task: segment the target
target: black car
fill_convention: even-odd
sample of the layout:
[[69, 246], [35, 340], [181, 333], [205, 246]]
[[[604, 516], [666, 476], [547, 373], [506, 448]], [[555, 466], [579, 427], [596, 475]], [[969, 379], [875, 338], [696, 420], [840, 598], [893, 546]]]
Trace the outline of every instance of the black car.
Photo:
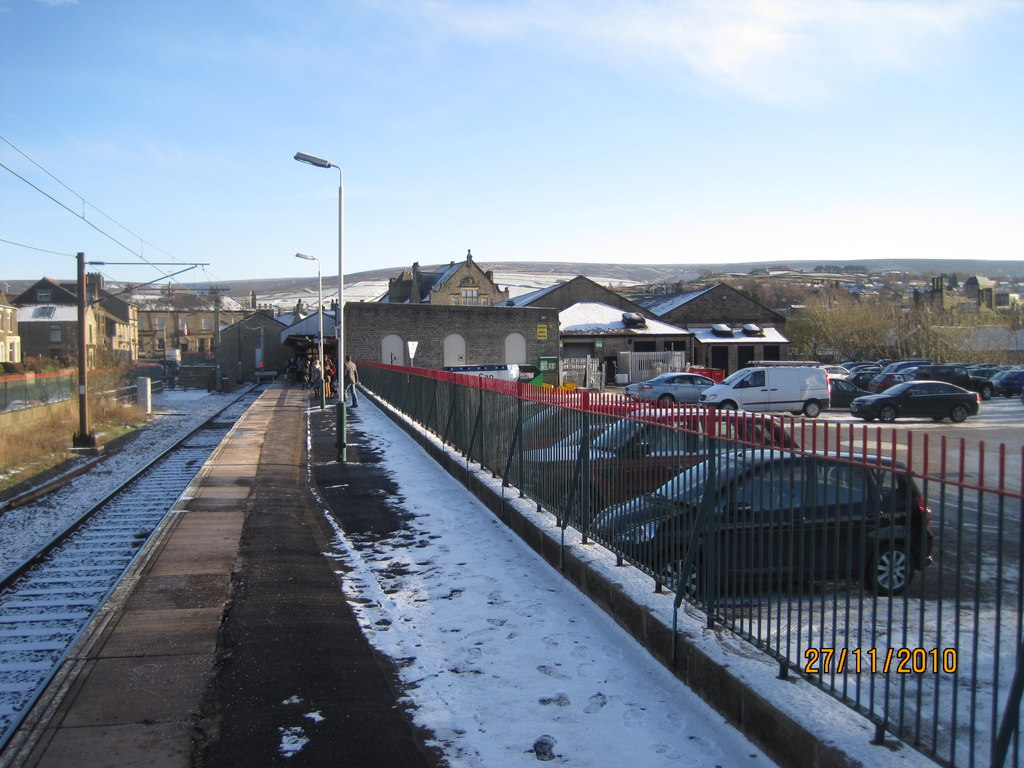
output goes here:
[[1017, 368], [1002, 371], [993, 376], [991, 380], [995, 388], [997, 394], [1007, 397], [1021, 395], [1024, 390], [1024, 369]]
[[829, 377], [830, 393], [830, 409], [847, 409], [855, 398], [866, 396], [871, 393], [850, 382], [849, 379], [835, 378]]
[[870, 422], [876, 419], [888, 423], [898, 418], [931, 418], [938, 421], [948, 418], [957, 423], [962, 422], [970, 415], [975, 415], [979, 412], [980, 395], [949, 383], [938, 381], [918, 381], [914, 380], [894, 385], [883, 392], [854, 399], [850, 406], [850, 414]]
[[800, 455], [767, 449], [728, 453], [689, 468], [653, 492], [602, 511], [593, 521], [593, 535], [677, 589], [679, 577], [685, 577], [684, 593], [697, 597], [710, 574], [715, 574], [719, 593], [737, 593], [758, 582], [782, 585], [805, 581], [862, 582], [873, 594], [900, 594], [911, 582], [914, 572], [928, 566], [933, 540], [925, 500], [905, 466], [886, 458], [821, 455]]

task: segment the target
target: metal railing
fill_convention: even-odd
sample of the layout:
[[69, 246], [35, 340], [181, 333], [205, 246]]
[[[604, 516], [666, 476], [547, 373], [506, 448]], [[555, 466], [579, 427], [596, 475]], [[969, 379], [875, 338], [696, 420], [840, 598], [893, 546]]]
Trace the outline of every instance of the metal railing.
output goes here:
[[619, 396], [557, 390], [441, 372], [363, 363], [361, 380], [369, 389], [558, 519], [651, 576], [655, 590], [674, 589], [676, 611], [684, 599], [705, 610], [708, 623], [722, 625], [778, 660], [780, 677], [797, 674], [874, 722], [877, 743], [891, 733], [944, 766], [1020, 766], [1020, 702], [1024, 681], [1024, 543], [1021, 533], [1023, 448], [969, 443], [893, 429], [635, 402]]

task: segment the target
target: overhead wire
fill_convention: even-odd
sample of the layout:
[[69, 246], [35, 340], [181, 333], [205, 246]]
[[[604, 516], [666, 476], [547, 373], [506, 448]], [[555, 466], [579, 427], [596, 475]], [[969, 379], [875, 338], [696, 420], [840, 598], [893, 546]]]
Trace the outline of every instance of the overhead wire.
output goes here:
[[[140, 244], [148, 245], [176, 262], [177, 258], [149, 242], [94, 205], [62, 181], [5, 137], [0, 134], [0, 139], [42, 172], [82, 202], [83, 212], [79, 213], [34, 183], [5, 164], [0, 161], [0, 167], [7, 171], [65, 210], [87, 224], [96, 231], [162, 274], [167, 274], [147, 259], [143, 253], [138, 252], [87, 218], [85, 211], [87, 206], [131, 235], [139, 240]], [[44, 252], [57, 253], [45, 249], [23, 246]], [[4, 240], [11, 244], [21, 246], [22, 244]]]

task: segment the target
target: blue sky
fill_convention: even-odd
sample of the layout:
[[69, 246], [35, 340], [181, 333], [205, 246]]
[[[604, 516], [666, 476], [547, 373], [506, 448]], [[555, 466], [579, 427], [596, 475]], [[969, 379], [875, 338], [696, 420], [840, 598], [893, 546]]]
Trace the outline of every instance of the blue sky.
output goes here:
[[1024, 260], [1024, 4], [1021, 0], [380, 0], [369, 1], [0, 0], [0, 279], [73, 278], [75, 251], [92, 260], [141, 265], [102, 267], [108, 278], [143, 282], [165, 271], [144, 262], [207, 263], [177, 278], [189, 282], [315, 274], [315, 264], [294, 259], [296, 251], [321, 257], [324, 276], [337, 274], [338, 172], [294, 162], [298, 150], [328, 159], [345, 169], [345, 273], [460, 260], [469, 248], [480, 263], [497, 260], [692, 264], [900, 257]]

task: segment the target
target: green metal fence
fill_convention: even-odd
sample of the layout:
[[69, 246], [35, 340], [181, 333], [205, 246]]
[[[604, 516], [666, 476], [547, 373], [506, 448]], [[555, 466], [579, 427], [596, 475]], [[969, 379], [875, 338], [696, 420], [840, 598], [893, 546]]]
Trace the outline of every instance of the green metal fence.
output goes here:
[[871, 720], [878, 743], [891, 733], [945, 766], [1020, 766], [1020, 702], [1024, 679], [1024, 539], [1021, 535], [1023, 449], [930, 438], [896, 430], [628, 401], [622, 397], [551, 389], [449, 373], [363, 363], [363, 385], [554, 517], [563, 528], [572, 527], [652, 577], [653, 590], [674, 590], [677, 610], [684, 599], [704, 610], [709, 624], [723, 625], [778, 661], [780, 676], [799, 675]]

